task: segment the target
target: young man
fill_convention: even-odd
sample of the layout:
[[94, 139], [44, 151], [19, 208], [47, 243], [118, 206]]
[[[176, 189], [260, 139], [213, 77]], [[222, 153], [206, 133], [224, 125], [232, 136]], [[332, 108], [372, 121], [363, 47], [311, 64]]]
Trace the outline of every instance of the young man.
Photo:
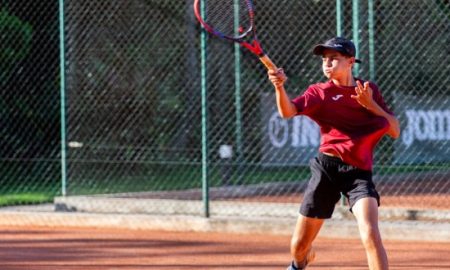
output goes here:
[[355, 45], [345, 38], [336, 37], [314, 47], [313, 54], [322, 56], [322, 67], [324, 75], [328, 78], [327, 82], [310, 85], [304, 93], [292, 100], [288, 96], [284, 87], [287, 78], [283, 70], [269, 71], [269, 78], [275, 88], [278, 111], [282, 117], [289, 118], [299, 115], [307, 115], [320, 126], [321, 142], [318, 156], [310, 161], [312, 175], [307, 187], [291, 242], [291, 253], [293, 260], [288, 270], [304, 269], [314, 258], [312, 244], [326, 218], [331, 218], [335, 205], [339, 201], [341, 192], [347, 199], [351, 210], [356, 217], [362, 241], [365, 248], [370, 270], [388, 270], [388, 262], [386, 253], [382, 243], [378, 227], [378, 216], [379, 196], [372, 181], [373, 149], [385, 133], [394, 138], [398, 138], [400, 133], [399, 122], [385, 104], [377, 86], [373, 83], [353, 77], [352, 68], [355, 62], [361, 62], [355, 58]]

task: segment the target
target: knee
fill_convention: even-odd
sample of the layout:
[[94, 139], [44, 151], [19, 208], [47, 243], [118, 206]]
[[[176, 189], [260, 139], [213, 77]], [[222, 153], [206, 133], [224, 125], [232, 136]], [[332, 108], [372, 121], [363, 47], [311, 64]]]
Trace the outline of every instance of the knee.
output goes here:
[[370, 249], [377, 248], [381, 245], [381, 239], [380, 234], [378, 228], [373, 226], [369, 224], [364, 224], [366, 225], [360, 225], [360, 229], [359, 227], [362, 242], [366, 249]]

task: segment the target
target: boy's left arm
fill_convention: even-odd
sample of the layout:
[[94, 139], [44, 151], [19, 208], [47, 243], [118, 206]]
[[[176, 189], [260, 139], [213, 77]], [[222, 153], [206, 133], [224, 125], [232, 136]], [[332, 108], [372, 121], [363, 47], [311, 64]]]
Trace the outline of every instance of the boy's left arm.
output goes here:
[[397, 139], [400, 135], [400, 125], [398, 119], [394, 115], [390, 114], [383, 109], [378, 103], [374, 101], [373, 96], [373, 90], [369, 86], [369, 82], [365, 82], [363, 86], [360, 81], [357, 81], [357, 87], [355, 87], [356, 95], [352, 95], [351, 97], [368, 110], [377, 115], [386, 118], [389, 124], [389, 129], [387, 132], [388, 135], [395, 139]]

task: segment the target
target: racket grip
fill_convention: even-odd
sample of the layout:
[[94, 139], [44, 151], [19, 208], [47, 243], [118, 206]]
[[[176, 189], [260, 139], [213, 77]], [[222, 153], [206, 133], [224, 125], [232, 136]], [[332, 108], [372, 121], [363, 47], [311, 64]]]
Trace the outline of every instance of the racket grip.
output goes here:
[[263, 56], [259, 57], [260, 61], [265, 65], [268, 70], [275, 70], [279, 69], [277, 67], [272, 61], [265, 53]]

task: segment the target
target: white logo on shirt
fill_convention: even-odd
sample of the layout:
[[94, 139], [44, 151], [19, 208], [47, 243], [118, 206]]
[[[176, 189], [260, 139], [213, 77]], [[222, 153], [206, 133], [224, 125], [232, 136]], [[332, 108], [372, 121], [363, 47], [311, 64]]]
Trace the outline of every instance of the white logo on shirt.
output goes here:
[[334, 100], [335, 101], [336, 101], [340, 99], [340, 98], [344, 96], [340, 94], [338, 95], [337, 95], [331, 98]]

